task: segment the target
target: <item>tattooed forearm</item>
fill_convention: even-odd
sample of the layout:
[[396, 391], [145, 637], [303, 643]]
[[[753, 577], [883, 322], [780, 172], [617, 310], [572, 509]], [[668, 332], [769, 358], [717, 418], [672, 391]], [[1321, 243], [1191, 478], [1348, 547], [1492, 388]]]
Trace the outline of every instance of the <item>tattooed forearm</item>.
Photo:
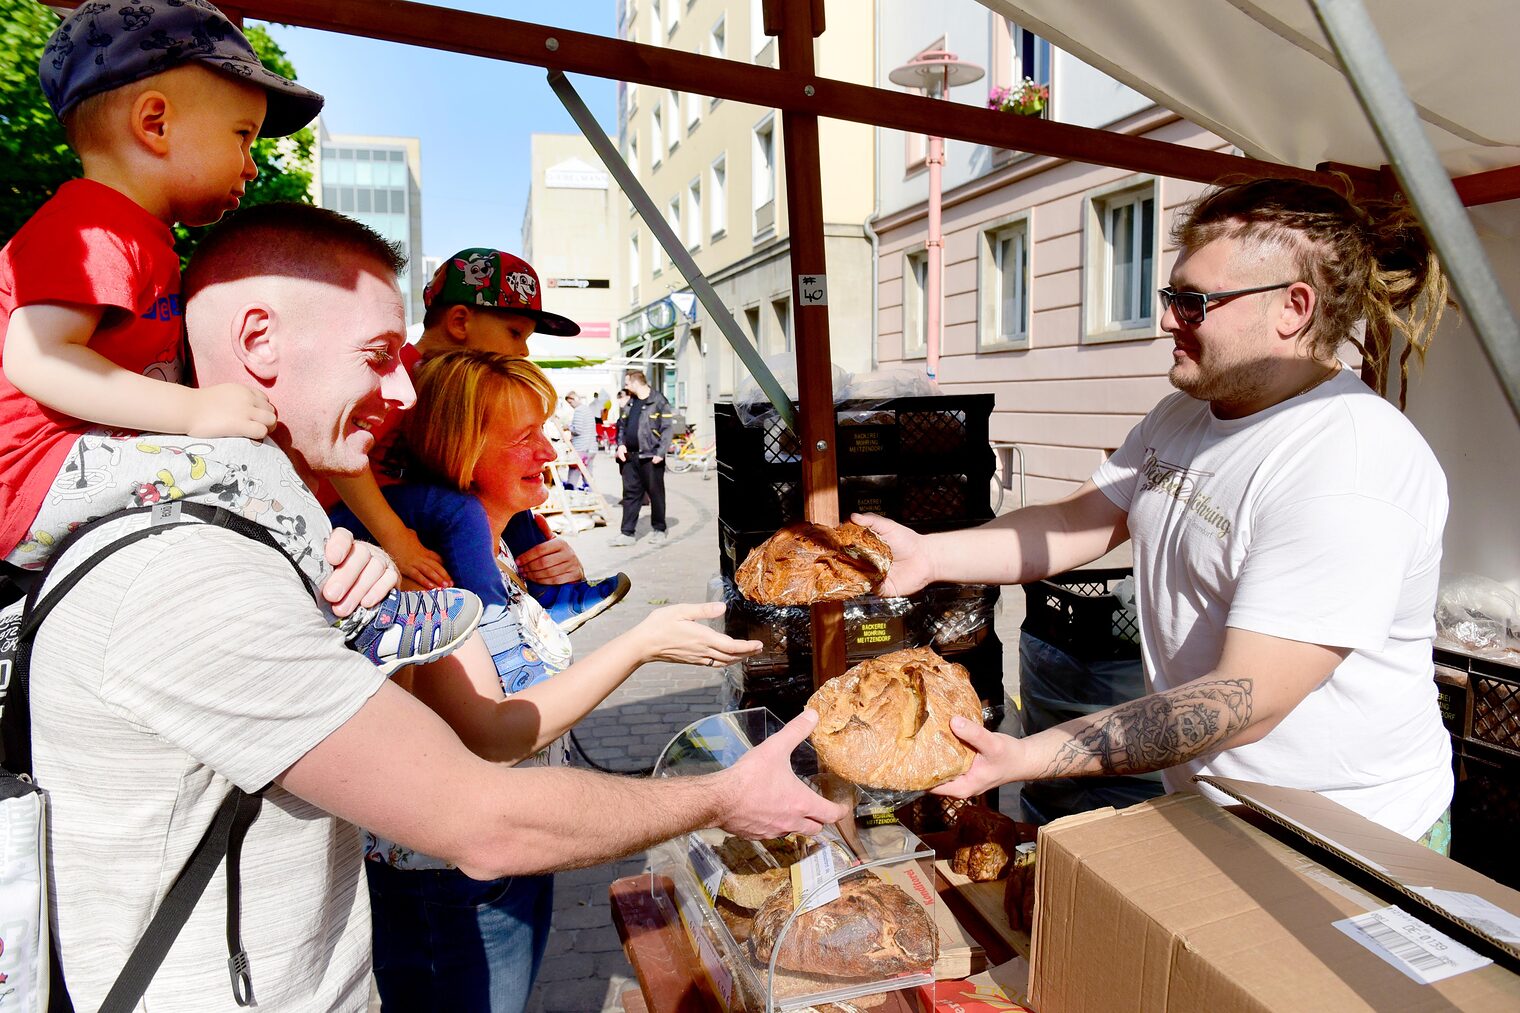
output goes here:
[[1250, 724], [1252, 709], [1252, 679], [1235, 679], [1193, 683], [1112, 708], [1076, 725], [1040, 778], [1091, 774], [1123, 774], [1148, 772], [1167, 768], [1212, 751]]

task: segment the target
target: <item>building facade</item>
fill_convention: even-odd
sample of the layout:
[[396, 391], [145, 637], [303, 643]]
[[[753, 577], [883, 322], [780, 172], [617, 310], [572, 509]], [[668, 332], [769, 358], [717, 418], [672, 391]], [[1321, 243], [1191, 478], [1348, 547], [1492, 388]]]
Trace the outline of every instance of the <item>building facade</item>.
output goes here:
[[[1123, 440], [1135, 423], [1168, 392], [1171, 340], [1160, 330], [1158, 296], [1177, 253], [1167, 237], [1175, 209], [1203, 189], [1197, 184], [948, 140], [943, 178], [943, 259], [939, 382], [945, 391], [994, 392], [997, 398], [990, 436], [1021, 448], [1030, 502], [1049, 501], [1074, 491]], [[1016, 86], [1027, 78], [1050, 89], [1045, 115], [1063, 122], [1213, 149], [1228, 149], [1224, 142], [969, 0], [932, 6], [904, 0], [881, 0], [877, 86], [890, 88], [890, 70], [929, 50], [947, 50], [987, 70], [983, 80], [951, 89], [950, 100], [984, 106], [992, 89]], [[880, 256], [877, 287], [880, 361], [921, 364], [927, 355], [927, 196], [926, 139], [884, 129], [877, 130]]]
[[423, 314], [423, 290], [429, 276], [422, 267], [421, 171], [420, 142], [418, 138], [331, 134], [319, 118], [317, 125], [319, 142], [317, 146], [313, 178], [313, 198], [318, 205], [355, 218], [401, 246], [408, 259], [408, 266], [399, 279], [409, 325], [420, 321]]
[[619, 355], [613, 326], [625, 307], [618, 252], [619, 216], [626, 214], [609, 176], [586, 139], [580, 135], [534, 134], [531, 138], [531, 182], [522, 225], [521, 253], [539, 274], [544, 308], [578, 322], [582, 333], [574, 337], [535, 335], [531, 343], [534, 360], [549, 368], [560, 391], [611, 393], [613, 383], [622, 386], [615, 365], [604, 365]]
[[[751, 343], [765, 355], [791, 362], [795, 337], [780, 116], [775, 110], [630, 84], [619, 89], [619, 144], [622, 154]], [[712, 402], [731, 398], [744, 384], [748, 374], [656, 239], [625, 199], [620, 216], [622, 270], [617, 336], [626, 362], [644, 366], [680, 411], [710, 434]], [[826, 120], [820, 135], [832, 356], [847, 371], [869, 367], [872, 354], [871, 290], [874, 253], [866, 224], [875, 211], [872, 127]], [[775, 40], [764, 34], [760, 0], [619, 0], [619, 36], [625, 39], [771, 67], [778, 66]], [[868, 84], [873, 73], [874, 4], [869, 0], [829, 0], [826, 11], [828, 28], [815, 47], [819, 75]]]

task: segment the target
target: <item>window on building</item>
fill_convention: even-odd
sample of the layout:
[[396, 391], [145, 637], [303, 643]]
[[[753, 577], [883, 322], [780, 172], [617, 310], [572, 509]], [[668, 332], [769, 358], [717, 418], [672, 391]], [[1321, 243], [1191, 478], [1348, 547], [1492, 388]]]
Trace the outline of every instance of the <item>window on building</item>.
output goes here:
[[928, 258], [926, 249], [905, 254], [903, 280], [903, 344], [905, 357], [925, 355], [928, 300]]
[[[664, 36], [663, 27], [662, 2], [668, 2], [664, 0], [651, 0], [650, 7], [649, 34], [649, 40], [651, 44], [659, 45], [662, 41]], [[674, 3], [680, 0], [667, 0]]]
[[636, 133], [630, 133], [628, 141], [627, 162], [636, 177], [641, 169], [638, 156], [638, 142]]
[[666, 10], [667, 14], [666, 31], [667, 35], [673, 34], [678, 26], [682, 4], [682, 0], [666, 0]]
[[771, 304], [774, 327], [771, 354], [789, 351], [792, 346], [792, 326], [790, 302], [789, 298], [775, 299]]
[[978, 333], [981, 345], [1027, 347], [1029, 326], [1029, 296], [1030, 280], [1028, 219], [998, 225], [982, 232], [981, 267], [981, 298]]
[[775, 222], [776, 168], [775, 159], [775, 130], [773, 116], [768, 116], [753, 130], [752, 185], [752, 204], [754, 211], [754, 231], [756, 235], [774, 230]]
[[620, 82], [625, 120], [630, 120], [638, 107], [638, 97], [639, 85]]
[[722, 156], [712, 163], [709, 174], [708, 199], [710, 221], [709, 230], [711, 238], [714, 241], [726, 234], [727, 212], [726, 203], [726, 156]]
[[1154, 184], [1098, 199], [1095, 203], [1102, 244], [1102, 318], [1098, 321], [1102, 330], [1123, 330], [1148, 327], [1152, 323], [1155, 295], [1154, 280], [1156, 233]]
[[1028, 78], [1039, 84], [1049, 85], [1051, 81], [1051, 46], [1048, 41], [1030, 32], [1015, 26], [1012, 37], [1015, 62], [1013, 78], [1015, 82]]
[[759, 57], [770, 42], [770, 37], [766, 35], [764, 28], [763, 7], [763, 0], [750, 0], [750, 30], [752, 57]]
[[689, 249], [695, 249], [701, 245], [703, 221], [702, 210], [702, 188], [700, 176], [690, 181], [687, 190], [687, 224], [686, 243]]
[[[667, 222], [672, 232], [678, 237], [682, 236], [681, 221], [681, 199], [679, 194], [670, 199], [667, 208]], [[673, 263], [667, 254], [666, 263]]]
[[671, 89], [668, 94], [670, 110], [666, 120], [668, 132], [667, 143], [667, 150], [672, 151], [678, 146], [680, 138], [680, 120], [681, 94]]
[[[726, 37], [726, 17], [721, 17], [710, 31], [708, 43], [709, 55], [720, 59], [727, 58]], [[713, 96], [709, 101], [711, 108], [716, 108], [722, 100]]]
[[652, 140], [650, 145], [651, 167], [657, 167], [661, 162], [663, 157], [664, 137], [662, 102], [656, 101], [653, 106], [651, 113]]
[[640, 242], [638, 233], [630, 234], [628, 254], [629, 292], [629, 302], [637, 305], [639, 286], [641, 278], [642, 265], [640, 253]]
[[688, 93], [686, 97], [686, 122], [688, 137], [700, 122], [703, 103], [702, 96]]

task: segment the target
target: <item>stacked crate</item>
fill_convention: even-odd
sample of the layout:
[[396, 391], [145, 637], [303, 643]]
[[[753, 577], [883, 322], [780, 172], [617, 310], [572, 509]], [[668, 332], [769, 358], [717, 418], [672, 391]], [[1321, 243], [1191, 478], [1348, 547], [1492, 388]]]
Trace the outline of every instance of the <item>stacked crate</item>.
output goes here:
[[[801, 444], [772, 411], [747, 420], [732, 403], [714, 406], [719, 484], [719, 566], [728, 607], [724, 621], [729, 636], [762, 641], [762, 652], [729, 668], [726, 703], [732, 707], [766, 706], [783, 719], [799, 713], [812, 691], [812, 634], [809, 608], [760, 607], [741, 598], [732, 577], [750, 551], [785, 525], [803, 520]], [[852, 512], [878, 513], [925, 534], [973, 526], [992, 518], [990, 490], [995, 461], [987, 438], [993, 395], [951, 395], [837, 403], [835, 443], [842, 520]], [[947, 659], [967, 667], [974, 686], [987, 706], [984, 716], [993, 727], [1003, 719], [1002, 647], [992, 630], [999, 588], [979, 585], [937, 585], [904, 599], [864, 597], [845, 604], [846, 661], [849, 665], [906, 647], [930, 646]]]
[[1452, 808], [1452, 858], [1516, 889], [1520, 889], [1520, 763], [1520, 666], [1438, 648], [1435, 652], [1437, 691], [1443, 719], [1452, 738], [1456, 784]]

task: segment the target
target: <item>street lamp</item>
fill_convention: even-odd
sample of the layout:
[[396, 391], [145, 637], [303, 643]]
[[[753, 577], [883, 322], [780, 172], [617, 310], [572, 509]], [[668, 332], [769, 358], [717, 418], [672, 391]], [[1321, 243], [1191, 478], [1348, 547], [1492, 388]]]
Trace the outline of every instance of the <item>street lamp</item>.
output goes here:
[[[925, 323], [926, 345], [926, 372], [931, 379], [937, 376], [940, 349], [940, 290], [943, 254], [943, 240], [941, 230], [941, 172], [944, 162], [944, 142], [941, 136], [929, 135], [926, 162], [929, 172], [926, 302]], [[923, 90], [928, 97], [949, 100], [949, 88], [974, 82], [984, 77], [984, 68], [958, 58], [955, 54], [939, 50], [928, 50], [888, 74], [891, 83]]]

